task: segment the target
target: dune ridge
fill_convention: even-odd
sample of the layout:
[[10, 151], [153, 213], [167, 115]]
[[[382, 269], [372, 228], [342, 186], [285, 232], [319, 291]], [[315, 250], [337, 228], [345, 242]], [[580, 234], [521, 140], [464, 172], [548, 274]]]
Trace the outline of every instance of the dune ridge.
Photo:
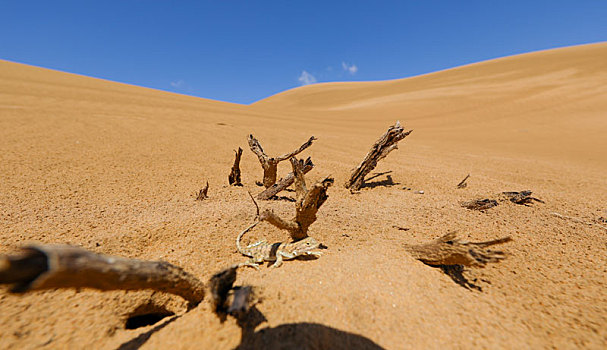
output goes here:
[[[236, 283], [258, 286], [263, 299], [257, 307], [265, 320], [245, 333], [232, 318], [221, 324], [206, 302], [186, 313], [181, 298], [152, 292], [46, 291], [17, 296], [0, 289], [0, 348], [122, 347], [163, 348], [229, 348], [265, 345], [318, 348], [539, 348], [603, 348], [607, 341], [607, 270], [605, 230], [596, 224], [607, 218], [607, 114], [607, 43], [597, 43], [502, 58], [412, 78], [383, 82], [318, 84], [290, 90], [247, 106], [183, 96], [9, 62], [0, 60], [0, 253], [8, 253], [29, 242], [74, 244], [96, 252], [150, 260], [161, 259], [180, 266], [206, 281], [215, 271], [246, 259], [235, 251], [234, 240], [238, 232], [251, 223], [256, 212], [246, 192], [258, 193], [262, 171], [256, 158], [246, 146], [246, 136], [253, 132], [270, 155], [288, 152], [313, 135], [319, 139], [301, 155], [312, 158], [317, 167], [306, 176], [311, 181], [332, 173], [336, 180], [309, 233], [330, 248], [319, 260], [287, 261], [280, 269], [242, 270]], [[404, 245], [425, 243], [453, 230], [470, 241], [484, 241], [510, 235], [514, 241], [499, 247], [508, 253], [508, 259], [481, 269], [465, 269], [466, 289], [441, 271], [409, 257]], [[414, 132], [375, 169], [389, 174], [373, 180], [355, 196], [341, 186], [375, 140], [397, 120]], [[482, 212], [463, 209], [459, 202], [507, 191], [528, 189], [545, 202], [526, 206], [506, 203]], [[137, 310], [152, 304], [176, 313], [155, 325], [125, 330], [125, 320]], [[245, 148], [241, 164], [243, 187], [229, 187], [227, 179], [233, 159], [233, 148]], [[261, 225], [247, 240], [285, 241], [286, 235], [270, 225]], [[284, 217], [292, 216], [292, 202], [277, 200], [259, 203]], [[209, 180], [209, 199], [195, 202], [194, 195]], [[466, 174], [472, 174], [465, 189], [454, 188]], [[279, 165], [279, 177], [290, 171], [287, 163]], [[580, 218], [581, 223], [552, 214]]]

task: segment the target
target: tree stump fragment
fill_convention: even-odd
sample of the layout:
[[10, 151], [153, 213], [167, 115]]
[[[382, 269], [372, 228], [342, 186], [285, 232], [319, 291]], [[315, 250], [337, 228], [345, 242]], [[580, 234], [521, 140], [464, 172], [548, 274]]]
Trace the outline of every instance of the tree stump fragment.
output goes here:
[[238, 319], [245, 315], [256, 302], [255, 293], [253, 287], [249, 286], [233, 286], [237, 276], [237, 271], [238, 265], [234, 265], [213, 275], [209, 282], [213, 310], [222, 320], [227, 313]]
[[235, 151], [235, 159], [230, 173], [228, 177], [229, 184], [235, 186], [244, 186], [241, 182], [241, 173], [240, 168], [239, 166], [243, 150], [239, 147], [237, 151]]
[[197, 193], [196, 201], [200, 201], [204, 200], [208, 198], [208, 192], [209, 184], [207, 180], [206, 185], [206, 186]]
[[278, 157], [271, 158], [265, 153], [258, 140], [251, 134], [248, 137], [248, 143], [252, 152], [256, 154], [264, 171], [263, 182], [263, 187], [268, 188], [276, 183], [277, 173], [277, 167], [279, 162], [289, 159], [304, 151], [307, 148], [312, 145], [312, 142], [317, 139], [313, 136], [296, 150]]
[[352, 191], [357, 191], [361, 189], [364, 184], [365, 176], [371, 172], [376, 167], [378, 162], [385, 157], [392, 151], [398, 148], [397, 143], [410, 134], [412, 130], [405, 132], [399, 121], [397, 121], [395, 125], [391, 126], [374, 144], [359, 166], [354, 169], [349, 179], [344, 186]]
[[505, 252], [486, 249], [487, 247], [512, 241], [511, 237], [506, 237], [495, 240], [483, 242], [469, 242], [458, 239], [456, 233], [451, 232], [431, 242], [420, 245], [410, 245], [406, 247], [409, 253], [415, 258], [429, 265], [435, 266], [444, 265], [460, 265], [474, 267], [483, 267], [488, 263], [495, 263], [503, 260], [506, 256]]
[[[284, 190], [290, 186], [295, 180], [295, 176], [293, 172], [291, 172], [285, 177], [281, 179], [276, 183], [262, 192], [257, 195], [257, 199], [262, 200], [268, 200], [272, 198], [280, 192]], [[304, 163], [303, 172], [305, 174], [312, 170], [314, 166], [309, 156]]]
[[296, 190], [296, 214], [294, 219], [290, 220], [285, 220], [281, 218], [269, 209], [261, 213], [260, 218], [261, 221], [266, 221], [280, 229], [287, 230], [294, 241], [308, 237], [307, 231], [309, 227], [316, 219], [316, 213], [329, 196], [326, 193], [328, 188], [334, 183], [334, 179], [329, 176], [316, 183], [309, 189], [306, 186], [303, 170], [305, 166], [304, 162], [293, 157], [290, 159], [293, 169], [295, 186]]
[[174, 294], [182, 297], [189, 302], [191, 308], [196, 305], [204, 298], [204, 284], [199, 280], [179, 267], [163, 261], [147, 261], [97, 254], [84, 249], [67, 245], [39, 245], [24, 248], [22, 253], [18, 255], [0, 256], [0, 284], [14, 284], [10, 292], [20, 293], [28, 291], [61, 288], [91, 288], [104, 291], [115, 290], [138, 290], [147, 289]]

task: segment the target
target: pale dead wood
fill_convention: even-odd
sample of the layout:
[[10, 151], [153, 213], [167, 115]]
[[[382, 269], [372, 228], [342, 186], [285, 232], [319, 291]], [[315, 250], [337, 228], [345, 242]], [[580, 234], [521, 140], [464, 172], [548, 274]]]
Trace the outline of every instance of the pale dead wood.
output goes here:
[[279, 228], [288, 231], [293, 240], [299, 240], [308, 237], [307, 231], [309, 227], [316, 219], [316, 215], [318, 210], [328, 197], [327, 190], [334, 182], [333, 178], [329, 176], [313, 185], [309, 190], [305, 182], [303, 170], [305, 165], [304, 162], [293, 157], [291, 160], [295, 180], [296, 196], [296, 214], [294, 219], [288, 220], [284, 220], [270, 210], [263, 211], [259, 220], [266, 221]]
[[457, 184], [456, 188], [461, 189], [468, 187], [466, 182], [470, 176], [470, 174], [468, 174], [462, 181]]
[[243, 150], [239, 147], [237, 151], [235, 151], [235, 159], [230, 173], [228, 177], [229, 183], [230, 185], [237, 186], [244, 186], [241, 182], [241, 173], [240, 168], [239, 166]]
[[501, 244], [512, 241], [511, 237], [505, 237], [500, 239], [484, 242], [468, 242], [458, 239], [455, 232], [451, 232], [429, 243], [420, 245], [410, 245], [406, 247], [409, 253], [415, 258], [429, 265], [459, 265], [477, 267], [483, 267], [488, 263], [494, 263], [498, 262], [506, 257], [505, 253], [501, 251], [494, 251], [485, 248], [494, 245]]
[[307, 148], [312, 145], [312, 142], [317, 139], [313, 136], [296, 150], [278, 157], [269, 157], [265, 152], [256, 138], [251, 133], [248, 137], [248, 143], [252, 152], [256, 154], [264, 171], [263, 182], [264, 187], [268, 188], [276, 183], [277, 173], [277, 167], [279, 162], [289, 159], [302, 152]]
[[206, 185], [206, 186], [197, 193], [197, 196], [195, 200], [200, 201], [201, 201], [208, 198], [208, 194], [209, 184], [207, 180]]
[[84, 249], [67, 245], [39, 245], [24, 248], [21, 254], [0, 257], [0, 284], [13, 284], [12, 292], [23, 292], [37, 290], [64, 288], [91, 288], [104, 291], [115, 290], [136, 290], [149, 289], [178, 295], [190, 302], [190, 306], [196, 306], [204, 297], [204, 284], [199, 280], [179, 267], [163, 261], [147, 261], [97, 254]]
[[391, 126], [374, 144], [359, 166], [354, 169], [349, 179], [344, 186], [352, 191], [357, 191], [361, 189], [365, 180], [365, 176], [371, 172], [376, 167], [378, 162], [385, 157], [392, 151], [398, 148], [397, 143], [410, 134], [412, 130], [406, 132], [398, 120], [395, 125]]
[[[291, 172], [285, 177], [281, 179], [276, 183], [262, 192], [257, 195], [257, 199], [262, 200], [268, 200], [272, 198], [280, 192], [292, 185], [295, 180], [295, 176], [293, 172]], [[304, 163], [303, 172], [305, 174], [312, 170], [314, 166], [309, 156]]]

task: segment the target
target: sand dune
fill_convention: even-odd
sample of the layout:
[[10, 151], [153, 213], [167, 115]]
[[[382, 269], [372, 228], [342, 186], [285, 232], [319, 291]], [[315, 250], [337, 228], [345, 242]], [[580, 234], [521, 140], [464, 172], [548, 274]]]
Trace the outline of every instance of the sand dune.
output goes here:
[[[237, 283], [258, 286], [263, 299], [257, 307], [266, 320], [244, 336], [233, 318], [221, 323], [205, 303], [184, 314], [185, 303], [178, 297], [149, 292], [46, 291], [19, 296], [0, 290], [0, 348], [36, 348], [141, 346], [146, 348], [233, 348], [241, 344], [311, 348], [489, 348], [572, 347], [603, 348], [607, 342], [607, 240], [602, 218], [607, 218], [607, 44], [600, 43], [508, 57], [396, 81], [319, 84], [293, 89], [246, 106], [172, 94], [8, 62], [0, 60], [0, 254], [31, 242], [70, 243], [101, 253], [145, 259], [162, 259], [181, 266], [204, 280], [226, 265], [245, 260], [234, 248], [235, 235], [252, 221], [255, 211], [245, 191], [257, 192], [262, 173], [256, 157], [246, 148], [242, 162], [244, 188], [228, 187], [227, 179], [235, 147], [246, 147], [246, 135], [254, 133], [269, 154], [291, 151], [313, 135], [319, 139], [303, 155], [312, 157], [317, 166], [308, 176], [311, 181], [331, 173], [337, 180], [309, 233], [330, 248], [320, 260], [288, 261], [280, 269], [242, 270]], [[514, 241], [501, 247], [510, 254], [507, 260], [481, 269], [469, 268], [464, 274], [473, 288], [465, 289], [442, 272], [409, 257], [403, 245], [426, 242], [454, 229], [469, 240], [486, 240], [511, 235]], [[374, 180], [356, 196], [341, 185], [375, 140], [396, 120], [415, 131], [375, 169], [392, 173]], [[526, 207], [508, 203], [481, 213], [461, 208], [458, 202], [509, 190], [528, 190], [546, 202]], [[153, 326], [129, 330], [123, 326], [129, 314], [150, 303], [178, 314]], [[264, 223], [245, 240], [285, 241], [287, 235]], [[293, 211], [293, 203], [282, 200], [261, 203], [288, 217]], [[208, 179], [210, 199], [196, 202], [193, 195]], [[554, 212], [597, 224], [589, 225], [553, 216]], [[468, 172], [472, 175], [465, 190], [454, 187]], [[280, 163], [279, 176], [289, 172], [288, 164]], [[408, 227], [410, 231], [398, 231], [393, 225]]]

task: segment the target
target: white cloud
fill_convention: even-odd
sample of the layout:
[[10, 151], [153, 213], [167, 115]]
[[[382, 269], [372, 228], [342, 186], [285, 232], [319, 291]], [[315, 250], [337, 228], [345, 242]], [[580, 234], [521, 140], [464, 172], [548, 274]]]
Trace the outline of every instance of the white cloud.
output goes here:
[[176, 81], [170, 82], [170, 85], [174, 88], [180, 89], [185, 87], [186, 85], [185, 81], [181, 79]]
[[353, 75], [357, 73], [358, 69], [358, 67], [354, 64], [349, 65], [345, 62], [342, 61], [342, 68], [350, 74]]
[[304, 85], [312, 84], [317, 82], [317, 79], [311, 74], [304, 70], [303, 70], [301, 74], [298, 79], [301, 84]]

